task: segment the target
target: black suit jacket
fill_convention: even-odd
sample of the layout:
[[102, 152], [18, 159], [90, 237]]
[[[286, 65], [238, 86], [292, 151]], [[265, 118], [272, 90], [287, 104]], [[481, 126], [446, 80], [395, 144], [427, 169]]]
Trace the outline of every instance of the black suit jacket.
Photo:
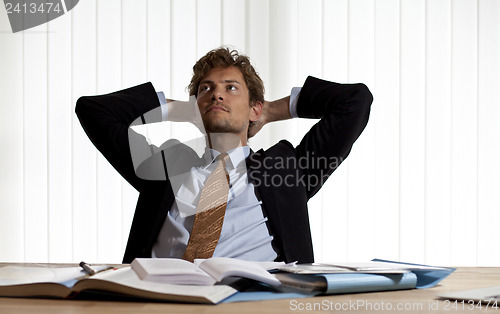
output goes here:
[[[268, 219], [268, 226], [270, 233], [274, 237], [273, 246], [278, 255], [277, 260], [288, 262], [296, 261], [303, 263], [313, 262], [313, 252], [307, 206], [307, 201], [319, 190], [326, 179], [349, 153], [353, 144], [367, 124], [371, 105], [373, 98], [367, 87], [362, 84], [340, 84], [326, 81], [309, 76], [301, 89], [297, 110], [300, 118], [321, 118], [304, 137], [298, 146], [294, 147], [287, 140], [282, 140], [270, 148], [251, 153], [247, 160], [249, 179], [255, 184], [257, 197], [262, 200], [264, 214]], [[105, 95], [80, 97], [76, 105], [76, 112], [86, 133], [94, 144], [122, 176], [140, 192], [123, 261], [129, 264], [135, 257], [151, 257], [151, 252], [167, 214], [174, 202], [174, 195], [169, 180], [155, 181], [140, 179], [135, 173], [129, 149], [128, 130], [131, 123], [143, 114], [159, 106], [157, 95], [151, 83], [141, 85]]]

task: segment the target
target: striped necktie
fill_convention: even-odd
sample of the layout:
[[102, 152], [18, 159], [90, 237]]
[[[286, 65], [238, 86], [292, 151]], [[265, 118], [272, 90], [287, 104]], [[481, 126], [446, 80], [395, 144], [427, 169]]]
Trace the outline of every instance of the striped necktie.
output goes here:
[[204, 259], [212, 257], [214, 251], [219, 239], [221, 232], [226, 208], [229, 189], [229, 175], [225, 167], [227, 161], [230, 156], [226, 153], [222, 153], [215, 159], [216, 167], [206, 180], [202, 190], [195, 217], [191, 234], [184, 254], [183, 259], [193, 262], [194, 258], [202, 258]]

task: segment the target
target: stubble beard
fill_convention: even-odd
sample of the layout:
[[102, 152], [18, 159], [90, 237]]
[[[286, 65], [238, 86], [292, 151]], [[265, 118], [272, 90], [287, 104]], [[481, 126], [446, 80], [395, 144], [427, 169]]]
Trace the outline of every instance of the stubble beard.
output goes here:
[[236, 134], [241, 133], [244, 129], [244, 125], [236, 125], [236, 123], [231, 121], [228, 119], [217, 117], [214, 118], [209, 120], [207, 119], [203, 121], [207, 133], [232, 133]]

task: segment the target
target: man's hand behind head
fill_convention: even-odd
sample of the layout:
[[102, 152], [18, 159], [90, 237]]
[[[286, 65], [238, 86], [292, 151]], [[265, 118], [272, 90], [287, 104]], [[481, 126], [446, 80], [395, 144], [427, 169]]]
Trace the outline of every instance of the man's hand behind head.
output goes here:
[[249, 126], [248, 134], [248, 138], [252, 137], [260, 131], [265, 124], [272, 122], [284, 120], [291, 119], [291, 115], [289, 109], [290, 96], [285, 97], [274, 101], [264, 101], [262, 112], [258, 120], [251, 122]]
[[249, 127], [248, 130], [248, 138], [250, 138], [257, 134], [262, 128], [264, 125], [268, 123], [268, 122], [266, 114], [266, 109], [269, 105], [269, 101], [264, 101], [264, 103], [262, 106], [262, 112], [257, 120], [253, 121], [250, 121]]

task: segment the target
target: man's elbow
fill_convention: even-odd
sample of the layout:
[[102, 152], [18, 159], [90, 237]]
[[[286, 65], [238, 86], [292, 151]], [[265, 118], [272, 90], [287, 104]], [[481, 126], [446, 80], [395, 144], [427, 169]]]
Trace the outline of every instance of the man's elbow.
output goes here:
[[369, 110], [371, 105], [373, 101], [373, 96], [371, 92], [367, 86], [366, 85], [362, 83], [357, 83], [359, 84], [356, 84], [357, 91], [356, 91], [360, 106], [362, 106], [365, 110]]
[[91, 99], [91, 97], [87, 96], [81, 96], [77, 101], [75, 107], [75, 111], [76, 115], [82, 124], [84, 124], [88, 121], [93, 120], [92, 115], [93, 110], [92, 109], [93, 105]]
[[369, 89], [366, 85], [362, 83], [357, 83], [359, 84], [355, 84], [355, 90], [354, 94], [355, 101], [352, 103], [355, 104], [353, 109], [355, 114], [359, 119], [360, 125], [360, 134], [366, 125], [367, 125], [370, 114], [371, 109], [371, 105], [373, 101], [373, 96]]
[[82, 114], [83, 112], [83, 115], [86, 110], [85, 110], [87, 106], [85, 99], [84, 98], [86, 97], [80, 97], [77, 101], [75, 107], [75, 112], [77, 116], [78, 117], [80, 118]]

